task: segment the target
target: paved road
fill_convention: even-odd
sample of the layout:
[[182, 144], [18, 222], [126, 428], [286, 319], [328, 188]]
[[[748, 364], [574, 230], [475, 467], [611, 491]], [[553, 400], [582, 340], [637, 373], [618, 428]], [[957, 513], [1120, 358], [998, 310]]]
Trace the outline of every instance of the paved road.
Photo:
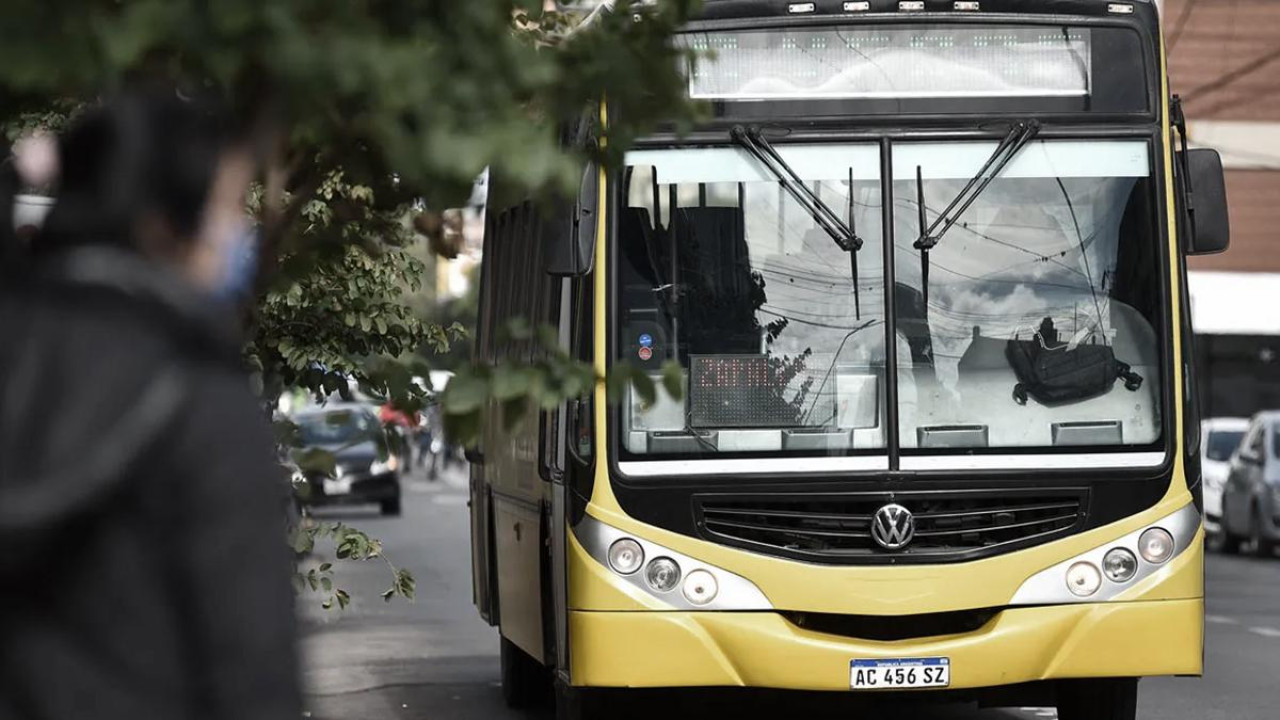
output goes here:
[[[433, 484], [417, 479], [406, 484], [403, 518], [382, 519], [372, 510], [355, 509], [329, 515], [350, 521], [384, 539], [392, 559], [413, 570], [418, 580], [418, 601], [384, 603], [377, 595], [387, 584], [386, 568], [373, 563], [353, 568], [341, 566], [340, 584], [353, 590], [354, 604], [344, 613], [322, 611], [316, 601], [303, 600], [308, 716], [317, 720], [545, 720], [547, 714], [523, 715], [504, 709], [498, 692], [497, 636], [474, 612], [471, 599], [465, 480], [460, 470]], [[1280, 559], [1269, 561], [1211, 555], [1208, 566], [1207, 673], [1203, 679], [1151, 679], [1140, 684], [1142, 720], [1261, 720], [1280, 717]], [[670, 697], [659, 703], [643, 696], [617, 719], [654, 717], [823, 718], [880, 717], [919, 720], [1007, 720], [1056, 717], [1052, 710], [982, 711], [964, 706], [855, 713], [823, 705], [797, 707], [795, 696], [764, 693], [708, 698]]]

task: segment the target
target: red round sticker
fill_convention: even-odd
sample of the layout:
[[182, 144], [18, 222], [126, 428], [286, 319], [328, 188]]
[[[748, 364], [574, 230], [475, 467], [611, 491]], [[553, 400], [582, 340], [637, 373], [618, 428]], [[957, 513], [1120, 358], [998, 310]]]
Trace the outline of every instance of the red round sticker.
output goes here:
[[639, 358], [643, 361], [647, 361], [651, 359], [653, 355], [652, 349], [648, 347], [641, 347], [638, 351]]

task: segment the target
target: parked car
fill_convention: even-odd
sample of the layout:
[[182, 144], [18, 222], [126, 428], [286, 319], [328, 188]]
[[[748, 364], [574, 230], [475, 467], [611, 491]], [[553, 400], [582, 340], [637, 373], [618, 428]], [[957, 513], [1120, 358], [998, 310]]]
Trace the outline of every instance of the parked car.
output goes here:
[[1211, 418], [1203, 421], [1201, 446], [1203, 484], [1206, 532], [1212, 536], [1220, 536], [1223, 492], [1231, 467], [1230, 460], [1249, 426], [1249, 420], [1245, 418]]
[[1250, 541], [1253, 551], [1261, 557], [1271, 557], [1280, 541], [1280, 410], [1257, 414], [1251, 421], [1245, 435], [1230, 461], [1230, 469], [1222, 500], [1223, 549], [1228, 552], [1238, 552], [1246, 539]]
[[298, 427], [301, 450], [318, 449], [334, 454], [335, 472], [331, 477], [319, 472], [305, 473], [308, 489], [304, 502], [309, 506], [345, 504], [378, 503], [383, 515], [399, 515], [401, 511], [400, 461], [390, 445], [375, 407], [357, 404], [338, 404], [312, 409], [295, 414], [293, 421]]

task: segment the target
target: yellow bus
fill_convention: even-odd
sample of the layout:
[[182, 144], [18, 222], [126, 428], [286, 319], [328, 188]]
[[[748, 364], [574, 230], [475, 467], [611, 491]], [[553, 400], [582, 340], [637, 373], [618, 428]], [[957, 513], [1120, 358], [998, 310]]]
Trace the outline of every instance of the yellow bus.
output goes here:
[[[488, 213], [478, 349], [482, 362], [538, 358], [535, 343], [505, 340], [499, 328], [516, 317], [558, 328], [562, 346], [604, 374], [621, 363], [654, 374], [678, 363], [684, 392], [607, 403], [604, 387], [512, 430], [497, 405], [472, 460], [472, 541], [476, 607], [501, 632], [503, 693], [513, 706], [533, 701], [554, 684], [559, 718], [609, 716], [597, 704], [634, 688], [758, 688], [843, 693], [853, 701], [873, 692], [1019, 706], [1057, 706], [1061, 720], [1134, 719], [1139, 677], [1201, 675], [1203, 650], [1202, 507], [1185, 256], [1225, 250], [1228, 234], [1221, 162], [1212, 150], [1187, 150], [1179, 103], [1169, 92], [1158, 8], [1149, 0], [862, 0], [709, 0], [677, 41], [701, 54], [689, 77], [689, 93], [711, 108], [706, 123], [683, 135], [667, 129], [638, 141], [619, 168], [587, 170], [574, 207], [555, 212], [494, 197]], [[586, 125], [565, 131], [569, 142], [590, 142]]]

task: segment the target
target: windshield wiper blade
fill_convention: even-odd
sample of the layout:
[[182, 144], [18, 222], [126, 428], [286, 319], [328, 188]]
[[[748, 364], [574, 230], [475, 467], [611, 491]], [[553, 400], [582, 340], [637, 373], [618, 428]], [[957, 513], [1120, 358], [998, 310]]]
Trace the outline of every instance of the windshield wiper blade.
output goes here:
[[1015, 123], [981, 168], [938, 216], [933, 223], [926, 228], [927, 216], [924, 199], [922, 166], [917, 166], [917, 189], [920, 235], [913, 245], [921, 254], [922, 283], [923, 297], [927, 309], [928, 295], [929, 253], [958, 221], [975, 201], [1039, 132], [1041, 126], [1037, 120]]
[[855, 305], [855, 317], [860, 320], [860, 299], [857, 254], [865, 244], [854, 228], [853, 169], [849, 169], [848, 202], [848, 223], [841, 219], [799, 176], [764, 137], [760, 127], [748, 129], [736, 125], [730, 132], [731, 139], [743, 148], [770, 171], [778, 180], [781, 186], [805, 209], [824, 232], [843, 250], [850, 253]]
[[967, 182], [965, 186], [927, 229], [922, 226], [920, 238], [914, 243], [917, 249], [932, 249], [958, 221], [972, 204], [1000, 174], [1019, 153], [1040, 131], [1040, 123], [1033, 121], [1016, 123], [977, 173]]
[[779, 181], [785, 190], [808, 212], [824, 231], [845, 251], [858, 251], [864, 243], [804, 182], [763, 136], [759, 128], [745, 129], [740, 125], [731, 130], [731, 139], [746, 150], [769, 170]]

